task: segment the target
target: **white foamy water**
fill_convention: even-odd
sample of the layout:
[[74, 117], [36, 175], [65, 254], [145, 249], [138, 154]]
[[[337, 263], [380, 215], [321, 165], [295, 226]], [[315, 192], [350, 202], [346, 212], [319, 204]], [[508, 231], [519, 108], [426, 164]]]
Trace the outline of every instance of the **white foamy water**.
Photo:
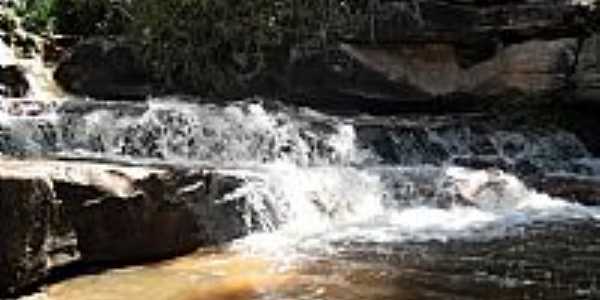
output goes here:
[[279, 161], [289, 161], [299, 166], [338, 164], [342, 165], [358, 162], [366, 155], [353, 146], [355, 137], [354, 128], [343, 122], [333, 122], [317, 114], [267, 110], [261, 103], [235, 103], [228, 106], [187, 104], [167, 99], [149, 102], [147, 106], [108, 104], [104, 107], [94, 108], [70, 114], [63, 113], [57, 118], [33, 121], [26, 118], [11, 118], [2, 126], [15, 130], [7, 137], [19, 141], [23, 135], [28, 138], [28, 144], [14, 143], [23, 152], [52, 152], [67, 156], [71, 155], [117, 158], [145, 159], [150, 158], [174, 162], [206, 162], [219, 167], [231, 167], [254, 166]]
[[[294, 249], [327, 249], [331, 244], [357, 241], [374, 242], [394, 242], [463, 239], [482, 239], [517, 233], [524, 227], [537, 222], [555, 222], [576, 218], [600, 218], [599, 210], [556, 199], [530, 189], [514, 175], [494, 169], [477, 170], [455, 167], [448, 163], [426, 166], [418, 162], [427, 160], [427, 155], [438, 155], [425, 150], [428, 146], [416, 134], [397, 132], [388, 144], [362, 145], [353, 120], [324, 115], [310, 110], [279, 107], [270, 109], [257, 100], [224, 105], [183, 103], [172, 99], [161, 99], [142, 105], [118, 104], [98, 104], [94, 109], [83, 106], [72, 113], [62, 112], [42, 118], [5, 118], [0, 125], [7, 133], [0, 142], [3, 152], [15, 148], [15, 152], [51, 153], [56, 155], [110, 158], [138, 161], [151, 159], [188, 165], [206, 163], [243, 180], [244, 185], [219, 201], [231, 201], [241, 198], [247, 199], [246, 225], [258, 231], [246, 239], [236, 242], [235, 246], [253, 252], [275, 253], [286, 256]], [[491, 134], [491, 148], [498, 156], [512, 160], [527, 160], [532, 156], [541, 168], [547, 160], [551, 169], [572, 163], [563, 157], [574, 156], [574, 164], [586, 163], [591, 172], [595, 172], [586, 149], [571, 133], [527, 133], [500, 131]], [[430, 128], [424, 137], [443, 146], [443, 150], [453, 155], [468, 155], [479, 138], [467, 128], [459, 127], [455, 130], [437, 132]], [[396, 165], [375, 163], [383, 160], [371, 151], [372, 147], [391, 148], [398, 155], [413, 155], [412, 164]]]
[[[313, 177], [310, 184], [295, 176], [288, 180], [278, 181], [272, 188], [281, 192], [281, 197], [262, 197], [261, 202], [293, 202], [299, 213], [292, 221], [272, 232], [255, 234], [234, 244], [234, 248], [257, 253], [268, 253], [272, 256], [281, 256], [285, 260], [308, 253], [336, 252], [343, 248], [343, 244], [362, 243], [390, 243], [465, 240], [485, 240], [522, 233], [526, 227], [536, 223], [599, 219], [600, 208], [588, 207], [553, 198], [530, 189], [516, 177], [498, 170], [473, 170], [455, 167], [451, 167], [442, 172], [447, 189], [462, 198], [461, 202], [450, 202], [446, 208], [436, 207], [440, 199], [431, 199], [431, 205], [420, 203], [413, 205], [386, 207], [383, 200], [385, 194], [390, 193], [379, 180], [377, 173], [355, 170], [349, 173], [356, 180], [351, 180], [347, 177], [337, 177], [336, 188], [339, 194], [329, 198], [324, 188], [325, 194], [315, 194], [316, 199], [309, 196], [312, 189], [326, 187], [328, 178], [322, 176], [327, 174], [306, 170], [304, 175]], [[341, 196], [347, 209], [344, 218], [333, 215], [315, 213], [318, 208], [341, 204], [335, 196]], [[455, 197], [444, 201], [456, 201]], [[332, 170], [333, 174], [340, 175], [337, 171]], [[286, 195], [286, 191], [291, 191], [292, 195]]]

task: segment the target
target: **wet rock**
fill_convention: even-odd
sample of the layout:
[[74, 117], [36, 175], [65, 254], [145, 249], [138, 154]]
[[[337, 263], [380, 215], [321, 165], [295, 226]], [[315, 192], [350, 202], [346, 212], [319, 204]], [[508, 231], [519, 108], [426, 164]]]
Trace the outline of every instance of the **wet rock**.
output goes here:
[[583, 42], [580, 52], [575, 77], [576, 90], [575, 95], [577, 100], [587, 102], [599, 103], [600, 95], [600, 35], [594, 35]]
[[27, 99], [23, 99], [7, 98], [9, 99], [4, 99], [2, 107], [3, 112], [13, 116], [39, 116], [46, 113], [49, 113], [53, 107], [53, 105], [44, 101]]
[[242, 183], [241, 179], [209, 169], [168, 166], [153, 167], [88, 161], [2, 160], [0, 164], [0, 187], [3, 197], [0, 201], [0, 232], [3, 238], [0, 242], [0, 294], [12, 293], [42, 278], [49, 269], [77, 260], [95, 264], [102, 263], [110, 264], [131, 263], [166, 258], [191, 252], [201, 246], [219, 244], [247, 234], [252, 228], [246, 223], [247, 205], [244, 199], [231, 199], [225, 202], [219, 201], [225, 194], [234, 190]]
[[514, 169], [514, 167], [511, 162], [502, 157], [495, 155], [478, 155], [474, 156], [456, 156], [451, 159], [451, 164], [459, 166], [474, 169], [486, 169], [495, 168], [500, 169], [504, 171], [510, 171]]
[[215, 202], [223, 194], [217, 185], [236, 184], [227, 178], [201, 171], [160, 172], [154, 171], [145, 173], [142, 177], [133, 178], [116, 170], [110, 170], [111, 174], [106, 179], [109, 186], [122, 186], [121, 191], [106, 191], [98, 181], [90, 188], [85, 188], [71, 182], [57, 183], [57, 194], [64, 199], [67, 210], [77, 233], [79, 247], [84, 260], [95, 262], [133, 262], [174, 256], [190, 252], [203, 245], [212, 245], [239, 237], [246, 233], [246, 226], [241, 222], [243, 211], [237, 210], [236, 203], [219, 204]]
[[29, 84], [21, 68], [15, 65], [11, 65], [3, 66], [0, 65], [0, 96], [9, 97], [22, 97], [26, 95], [29, 89]]
[[543, 192], [555, 197], [559, 197], [586, 205], [600, 205], [600, 178], [592, 176], [584, 176], [572, 174], [548, 174], [542, 177], [530, 180], [532, 186]]
[[0, 192], [2, 196], [0, 200], [0, 251], [0, 295], [13, 293], [34, 283], [46, 275], [48, 269], [47, 262], [49, 255], [46, 248], [46, 243], [48, 239], [50, 205], [52, 192], [50, 183], [44, 177], [33, 174], [26, 176], [14, 172], [9, 169], [3, 169], [0, 178]]
[[124, 42], [116, 40], [98, 39], [92, 39], [83, 42], [72, 48], [70, 52], [59, 64], [55, 72], [54, 77], [58, 84], [68, 92], [103, 99], [146, 99], [152, 92], [150, 77], [137, 58], [130, 47]]
[[[490, 57], [469, 67], [463, 66], [457, 53], [461, 47], [449, 42], [427, 42], [384, 45], [342, 44], [334, 55], [339, 55], [338, 60], [345, 61], [344, 65], [336, 65], [328, 64], [324, 61], [305, 62], [295, 68], [291, 86], [309, 94], [335, 95], [353, 98], [363, 98], [401, 102], [408, 104], [412, 101], [434, 101], [440, 97], [451, 97], [457, 95], [473, 96], [479, 98], [514, 96], [530, 96], [557, 93], [567, 88], [569, 75], [574, 67], [577, 42], [575, 38], [567, 38], [552, 40], [533, 40], [503, 47], [499, 45], [497, 51]], [[466, 103], [471, 106], [477, 103]]]

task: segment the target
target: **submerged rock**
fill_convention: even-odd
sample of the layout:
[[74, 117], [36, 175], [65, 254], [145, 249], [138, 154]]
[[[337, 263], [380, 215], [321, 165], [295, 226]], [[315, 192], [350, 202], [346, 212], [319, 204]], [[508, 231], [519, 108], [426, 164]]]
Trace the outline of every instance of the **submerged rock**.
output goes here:
[[[190, 252], [201, 246], [218, 244], [246, 234], [250, 230], [244, 219], [245, 210], [244, 199], [236, 199], [225, 202], [218, 201], [224, 194], [237, 188], [241, 181], [229, 175], [222, 175], [213, 170], [202, 168], [132, 166], [121, 164], [82, 161], [16, 160], [0, 160], [0, 189], [3, 196], [0, 202], [0, 232], [3, 238], [0, 242], [0, 294], [12, 293], [43, 278], [51, 268], [79, 259], [89, 263], [106, 263], [111, 264], [128, 263], [165, 258]], [[73, 253], [75, 245], [79, 253]]]

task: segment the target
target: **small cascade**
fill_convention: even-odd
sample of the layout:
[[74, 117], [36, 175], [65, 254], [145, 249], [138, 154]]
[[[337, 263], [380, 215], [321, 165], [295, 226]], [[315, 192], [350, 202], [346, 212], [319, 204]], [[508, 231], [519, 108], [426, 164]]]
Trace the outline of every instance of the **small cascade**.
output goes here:
[[18, 64], [22, 67], [25, 76], [30, 86], [30, 91], [26, 96], [27, 98], [45, 103], [56, 105], [56, 102], [62, 101], [67, 95], [56, 83], [53, 78], [53, 67], [47, 65], [38, 54], [33, 57], [28, 59], [22, 59], [18, 60]]
[[384, 126], [367, 124], [363, 126], [357, 126], [357, 134], [360, 145], [368, 149], [379, 157], [384, 164], [411, 166], [426, 164], [435, 165], [458, 165], [476, 168], [495, 167], [522, 175], [549, 171], [594, 172], [576, 161], [591, 156], [584, 144], [572, 133], [551, 125], [540, 126], [536, 124], [528, 126], [501, 119], [490, 121], [488, 116], [449, 116], [441, 118], [408, 117], [402, 120], [397, 120]]
[[[159, 264], [122, 271], [113, 271], [67, 281], [63, 290], [49, 289], [48, 300], [70, 299], [80, 291], [97, 291], [97, 285], [118, 286], [115, 299], [135, 299], [148, 286], [170, 286], [172, 290], [161, 288], [172, 299], [181, 293], [196, 299], [210, 294], [210, 287], [226, 288], [229, 282], [242, 283], [245, 291], [266, 291], [257, 299], [325, 299], [323, 288], [351, 264], [356, 268], [348, 278], [339, 279], [343, 293], [330, 299], [380, 299], [373, 295], [362, 297], [359, 292], [373, 289], [348, 283], [350, 278], [380, 282], [383, 288], [395, 287], [405, 278], [421, 280], [432, 274], [445, 284], [454, 267], [467, 266], [464, 287], [470, 288], [481, 279], [523, 283], [528, 282], [489, 276], [481, 270], [481, 263], [491, 261], [491, 275], [497, 261], [488, 257], [487, 247], [498, 247], [497, 255], [510, 255], [504, 247], [522, 239], [533, 253], [547, 248], [546, 228], [566, 228], [569, 237], [565, 243], [578, 242], [577, 251], [593, 252], [595, 235], [591, 233], [600, 223], [600, 207], [587, 206], [550, 196], [532, 186], [532, 182], [547, 175], [563, 182], [576, 181], [579, 175], [592, 187], [599, 173], [598, 161], [572, 133], [554, 128], [511, 126], [500, 124], [486, 125], [478, 117], [416, 118], [410, 116], [393, 118], [331, 116], [258, 98], [224, 104], [183, 102], [179, 97], [137, 103], [72, 101], [58, 106], [54, 112], [37, 116], [0, 118], [0, 152], [6, 155], [37, 156], [79, 161], [89, 159], [139, 165], [211, 167], [213, 173], [232, 179], [235, 184], [221, 187], [210, 204], [226, 206], [237, 218], [235, 224], [225, 224], [248, 235], [217, 249], [233, 258], [232, 267], [254, 260], [266, 263], [256, 272], [268, 276], [247, 284], [248, 270], [224, 275], [221, 264], [207, 277], [204, 265], [212, 265], [216, 256], [183, 258], [187, 262], [180, 270]], [[218, 217], [199, 205], [196, 216], [202, 218]], [[520, 257], [504, 262], [506, 271], [522, 262]], [[472, 262], [469, 247], [479, 249], [481, 258]], [[558, 262], [564, 260], [564, 250], [561, 243], [555, 250]], [[186, 182], [185, 189], [197, 189], [206, 182]], [[274, 288], [288, 288], [291, 296], [282, 298]], [[407, 270], [388, 271], [397, 264], [407, 264]], [[422, 290], [428, 292], [431, 288], [426, 281]], [[389, 299], [400, 297], [394, 289]], [[584, 229], [568, 229], [571, 223]], [[287, 283], [290, 274], [300, 276]], [[270, 284], [286, 279], [285, 285]], [[521, 249], [518, 255], [531, 255]], [[579, 241], [578, 234], [588, 234]], [[528, 262], [539, 258], [527, 256]]]
[[290, 107], [256, 98], [224, 105], [185, 103], [176, 98], [154, 100], [144, 104], [88, 102], [70, 102], [58, 107], [55, 113], [32, 118], [7, 118], [1, 120], [0, 151], [9, 154], [117, 160], [137, 164], [193, 164], [214, 166], [220, 172], [239, 179], [243, 184], [218, 201], [241, 203], [246, 225], [254, 234], [237, 244], [259, 251], [287, 248], [312, 248], [342, 241], [393, 241], [491, 237], [510, 233], [517, 228], [542, 220], [599, 217], [594, 209], [552, 198], [527, 186], [519, 176], [535, 176], [559, 172], [593, 175], [599, 170], [584, 145], [571, 133], [553, 128], [530, 130], [524, 127], [484, 126], [476, 119], [447, 119], [435, 121], [409, 118], [385, 121], [329, 116], [310, 110]]
[[0, 31], [0, 35], [6, 35], [13, 45], [0, 41], [0, 67], [5, 74], [1, 79], [0, 86], [5, 89], [1, 94], [0, 112], [6, 117], [15, 116], [19, 117], [38, 116], [51, 112], [56, 104], [64, 101], [67, 95], [55, 82], [53, 78], [54, 67], [44, 62], [39, 50], [43, 42], [41, 38], [31, 33], [26, 32], [22, 27], [19, 19], [10, 12], [3, 12], [5, 18], [15, 25], [11, 32], [4, 32]]
[[89, 155], [109, 158], [118, 156], [139, 159], [156, 159], [172, 161], [184, 161], [209, 162], [218, 167], [236, 167], [262, 164], [281, 160], [290, 161], [300, 166], [332, 164], [355, 164], [366, 158], [368, 154], [353, 147], [354, 132], [350, 125], [318, 115], [301, 115], [294, 112], [268, 111], [259, 103], [238, 103], [226, 106], [185, 104], [185, 102], [162, 102], [152, 102], [146, 107], [110, 105], [100, 108], [66, 111], [59, 109], [59, 113], [41, 118], [25, 119], [21, 118], [4, 120], [7, 133], [4, 137], [6, 147], [0, 149], [7, 154], [13, 151], [24, 153], [52, 153], [56, 155]]

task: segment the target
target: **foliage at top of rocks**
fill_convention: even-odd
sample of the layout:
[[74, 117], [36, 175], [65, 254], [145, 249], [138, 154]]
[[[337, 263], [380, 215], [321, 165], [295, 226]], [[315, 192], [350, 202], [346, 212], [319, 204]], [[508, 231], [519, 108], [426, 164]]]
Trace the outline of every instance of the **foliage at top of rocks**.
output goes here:
[[303, 45], [316, 47], [335, 39], [351, 10], [350, 6], [344, 1], [280, 0], [260, 0], [239, 2], [235, 0], [196, 0], [180, 1], [149, 0], [145, 1], [134, 1], [130, 6], [132, 21], [131, 32], [136, 37], [143, 59], [166, 86], [183, 85], [189, 90], [217, 95], [230, 94], [232, 89], [240, 89], [244, 83], [254, 78], [272, 63], [282, 53], [289, 53], [292, 46]]
[[[17, 10], [25, 20], [24, 24], [31, 30], [82, 36], [106, 35], [117, 35], [126, 37], [134, 47], [137, 55], [159, 83], [168, 90], [183, 91], [215, 96], [232, 95], [232, 91], [242, 90], [273, 65], [282, 66], [287, 61], [293, 60], [300, 53], [309, 53], [314, 50], [325, 49], [358, 27], [370, 28], [371, 42], [375, 42], [374, 30], [375, 23], [371, 16], [376, 5], [382, 13], [395, 16], [393, 9], [399, 9], [412, 16], [411, 20], [417, 23], [423, 23], [420, 13], [420, 4], [428, 2], [421, 0], [389, 1], [383, 0], [252, 0], [248, 1], [226, 0], [23, 0], [17, 2]], [[595, 8], [587, 22], [591, 30], [600, 31], [600, 10]], [[387, 27], [409, 30], [413, 28], [403, 23], [392, 23]]]
[[117, 34], [123, 32], [126, 23], [123, 17], [122, 10], [121, 1], [107, 0], [22, 0], [15, 3], [15, 10], [19, 16], [23, 17], [23, 24], [27, 30], [35, 32], [46, 32], [63, 34], [84, 35], [82, 36]]

